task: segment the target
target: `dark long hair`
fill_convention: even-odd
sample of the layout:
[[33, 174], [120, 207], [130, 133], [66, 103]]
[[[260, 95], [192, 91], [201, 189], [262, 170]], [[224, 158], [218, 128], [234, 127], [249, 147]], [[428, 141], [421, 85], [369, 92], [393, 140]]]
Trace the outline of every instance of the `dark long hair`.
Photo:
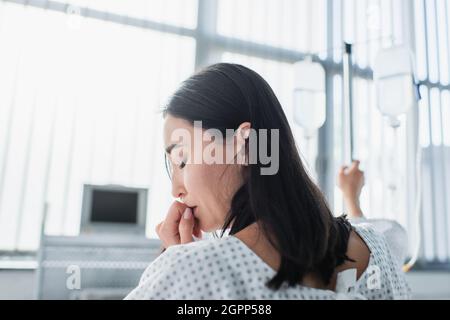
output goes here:
[[[260, 75], [246, 67], [236, 64], [218, 63], [201, 70], [186, 80], [169, 100], [164, 110], [164, 116], [168, 114], [192, 122], [201, 121], [204, 129], [216, 128], [226, 135], [226, 129], [237, 129], [242, 122], [250, 122], [252, 129], [279, 129], [279, 171], [273, 175], [262, 175], [260, 170], [263, 166], [259, 161], [255, 164], [250, 164], [246, 169], [244, 183], [232, 198], [230, 211], [222, 229], [231, 228], [229, 234], [233, 235], [254, 222], [258, 222], [265, 235], [281, 256], [281, 264], [276, 274], [267, 284], [269, 288], [277, 289], [286, 282], [290, 287], [301, 283], [306, 274], [311, 273], [318, 274], [325, 284], [329, 284], [336, 267], [344, 262], [349, 232], [341, 223], [346, 217], [334, 218], [322, 193], [308, 175], [302, 164], [293, 135], [282, 107], [270, 86]], [[267, 139], [268, 149], [271, 150], [271, 139]]]

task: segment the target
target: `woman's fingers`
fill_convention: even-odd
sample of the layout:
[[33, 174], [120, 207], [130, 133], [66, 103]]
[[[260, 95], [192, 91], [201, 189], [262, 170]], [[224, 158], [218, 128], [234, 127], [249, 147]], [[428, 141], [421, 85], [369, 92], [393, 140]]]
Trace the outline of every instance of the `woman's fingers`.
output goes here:
[[193, 215], [192, 210], [184, 204], [177, 201], [175, 201], [169, 209], [166, 219], [157, 225], [155, 229], [165, 248], [174, 245], [188, 243], [194, 241], [193, 235], [201, 239], [201, 232], [198, 226], [198, 223]]
[[175, 201], [170, 207], [166, 216], [165, 220], [156, 227], [158, 235], [162, 242], [164, 247], [166, 248], [173, 245], [179, 244], [180, 242], [179, 225], [183, 211], [187, 206], [177, 201]]
[[178, 226], [180, 222], [183, 211], [188, 207], [184, 204], [177, 201], [174, 201], [174, 202], [170, 207], [167, 215], [164, 221], [164, 231], [168, 234], [172, 235], [173, 236], [178, 234]]
[[352, 176], [356, 178], [359, 178], [362, 174], [363, 176], [363, 171], [361, 171], [359, 167], [360, 165], [360, 161], [358, 160], [354, 160], [347, 171], [346, 170], [345, 174], [350, 177]]
[[341, 166], [339, 170], [339, 175], [344, 175], [345, 173], [348, 168], [348, 166]]
[[359, 169], [360, 161], [358, 160], [354, 160], [347, 169], [347, 167], [346, 166], [347, 171], [346, 169], [345, 174], [351, 174], [356, 172], [360, 170]]
[[359, 167], [360, 163], [360, 161], [358, 160], [354, 160], [351, 165], [351, 169], [354, 169]]
[[202, 234], [199, 224], [198, 220], [195, 217], [194, 219], [194, 224], [193, 235], [197, 238], [201, 239], [202, 238]]
[[342, 176], [353, 176], [358, 175], [363, 173], [364, 172], [359, 169], [360, 161], [358, 160], [354, 160], [350, 166], [342, 166], [339, 171], [339, 175]]
[[361, 180], [363, 181], [364, 179], [364, 172], [359, 168], [360, 162], [359, 160], [354, 160], [352, 164], [352, 169], [351, 171], [356, 173]]
[[342, 166], [339, 171], [337, 182], [339, 186], [343, 192], [345, 198], [354, 199], [354, 200], [358, 199], [363, 185], [364, 185], [364, 173], [359, 169], [360, 161], [355, 159], [350, 166]]
[[186, 207], [183, 213], [183, 215], [180, 221], [179, 226], [180, 241], [182, 245], [183, 244], [188, 243], [194, 241], [193, 236], [194, 223], [195, 223], [191, 208], [187, 207]]

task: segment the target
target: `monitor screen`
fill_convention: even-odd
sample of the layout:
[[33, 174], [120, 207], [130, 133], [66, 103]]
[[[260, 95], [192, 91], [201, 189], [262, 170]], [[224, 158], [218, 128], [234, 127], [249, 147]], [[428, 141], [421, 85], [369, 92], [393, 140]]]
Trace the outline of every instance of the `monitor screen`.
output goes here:
[[93, 190], [92, 195], [92, 200], [90, 220], [92, 222], [123, 223], [137, 224], [138, 220], [138, 192], [128, 192], [108, 190]]

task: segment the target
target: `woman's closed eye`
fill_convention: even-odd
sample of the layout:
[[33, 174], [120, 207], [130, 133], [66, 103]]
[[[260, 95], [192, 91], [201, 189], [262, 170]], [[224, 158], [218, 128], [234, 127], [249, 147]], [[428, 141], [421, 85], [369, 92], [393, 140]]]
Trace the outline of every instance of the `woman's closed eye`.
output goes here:
[[166, 148], [165, 159], [165, 161], [166, 169], [170, 179], [172, 179], [173, 174], [173, 170], [176, 169], [180, 170], [184, 168], [188, 162], [187, 153], [183, 145], [182, 145], [173, 144]]

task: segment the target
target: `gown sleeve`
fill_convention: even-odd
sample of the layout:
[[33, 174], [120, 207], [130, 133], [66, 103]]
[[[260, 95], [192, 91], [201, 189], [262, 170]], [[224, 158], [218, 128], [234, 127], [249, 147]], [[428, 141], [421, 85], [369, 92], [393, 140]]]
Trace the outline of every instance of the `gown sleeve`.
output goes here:
[[349, 219], [352, 224], [367, 224], [371, 226], [375, 231], [383, 235], [391, 250], [394, 257], [396, 257], [398, 265], [402, 266], [407, 256], [408, 252], [408, 239], [406, 230], [397, 222], [393, 220], [383, 219], [370, 219], [363, 217], [359, 218], [353, 218]]

